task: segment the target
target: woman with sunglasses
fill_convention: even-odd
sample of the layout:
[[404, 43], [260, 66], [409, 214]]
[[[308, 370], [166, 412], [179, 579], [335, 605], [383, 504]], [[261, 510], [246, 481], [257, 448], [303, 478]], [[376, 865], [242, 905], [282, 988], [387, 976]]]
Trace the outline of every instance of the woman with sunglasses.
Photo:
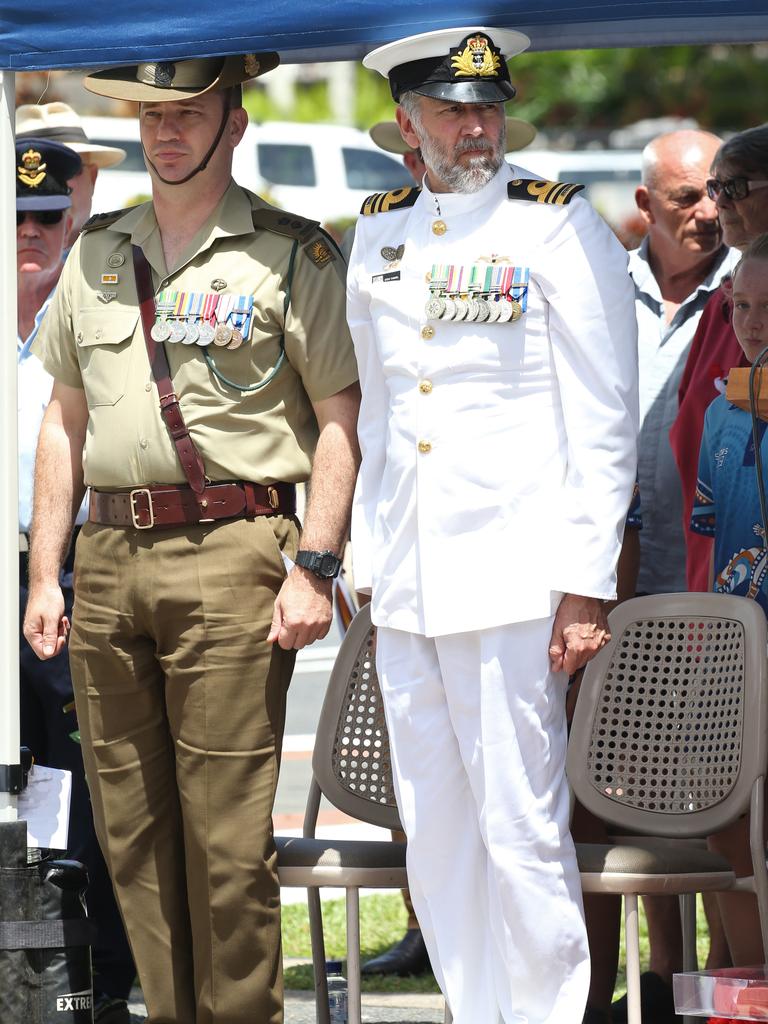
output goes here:
[[[691, 591], [708, 591], [708, 571], [712, 539], [689, 531], [696, 484], [698, 461], [705, 410], [714, 397], [725, 391], [725, 379], [731, 367], [746, 365], [744, 355], [732, 328], [731, 278], [727, 276], [705, 306], [688, 356], [679, 391], [679, 411], [669, 435], [682, 481], [687, 554], [686, 559], [687, 588]], [[716, 202], [724, 243], [743, 252], [755, 238], [768, 231], [768, 123], [736, 134], [723, 144], [716, 153], [707, 185], [708, 195]]]

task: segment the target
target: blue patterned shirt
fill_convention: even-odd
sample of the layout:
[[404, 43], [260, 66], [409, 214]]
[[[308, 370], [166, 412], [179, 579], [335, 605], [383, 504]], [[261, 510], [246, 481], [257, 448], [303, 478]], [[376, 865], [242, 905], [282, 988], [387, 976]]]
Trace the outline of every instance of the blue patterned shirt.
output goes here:
[[[719, 395], [709, 406], [706, 413], [700, 454], [697, 484], [690, 529], [714, 538], [714, 591], [750, 597], [758, 600], [768, 614], [768, 553], [761, 516], [757, 481], [751, 416]], [[760, 454], [767, 487], [768, 483], [768, 442], [764, 439], [768, 423], [759, 421]]]

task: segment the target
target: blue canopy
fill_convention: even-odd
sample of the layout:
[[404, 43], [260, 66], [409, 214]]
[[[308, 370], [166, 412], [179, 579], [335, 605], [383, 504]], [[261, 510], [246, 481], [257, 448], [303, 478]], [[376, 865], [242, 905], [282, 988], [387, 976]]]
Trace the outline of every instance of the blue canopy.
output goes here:
[[513, 27], [530, 35], [533, 50], [556, 50], [692, 43], [740, 43], [768, 39], [768, 6], [764, 0], [545, 0], [411, 0], [261, 0], [257, 3], [212, 3], [208, 0], [142, 0], [96, 7], [71, 0], [26, 0], [22, 3], [5, 3], [0, 24], [0, 68], [14, 71], [129, 63], [141, 60], [277, 50], [285, 63], [355, 59], [377, 45], [405, 35], [463, 24]]

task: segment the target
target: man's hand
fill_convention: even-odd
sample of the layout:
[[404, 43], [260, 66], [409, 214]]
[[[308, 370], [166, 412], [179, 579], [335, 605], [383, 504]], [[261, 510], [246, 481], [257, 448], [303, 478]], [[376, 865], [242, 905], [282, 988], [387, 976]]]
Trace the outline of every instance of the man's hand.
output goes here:
[[565, 671], [570, 675], [585, 665], [610, 639], [602, 600], [571, 594], [565, 594], [559, 606], [555, 617], [549, 651], [550, 660], [553, 671]]
[[276, 643], [285, 650], [300, 649], [327, 635], [332, 621], [332, 582], [320, 579], [301, 567], [295, 565], [284, 582], [275, 601], [272, 623], [267, 640]]
[[40, 660], [47, 660], [59, 654], [65, 645], [70, 626], [69, 620], [64, 614], [64, 600], [61, 588], [57, 585], [51, 585], [30, 590], [26, 610], [23, 627], [24, 636]]

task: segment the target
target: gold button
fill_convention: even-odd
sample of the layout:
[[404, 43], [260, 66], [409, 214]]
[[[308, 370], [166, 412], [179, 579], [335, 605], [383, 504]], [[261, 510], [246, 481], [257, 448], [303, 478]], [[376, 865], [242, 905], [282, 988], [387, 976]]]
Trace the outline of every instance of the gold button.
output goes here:
[[435, 333], [435, 328], [429, 325], [425, 325], [421, 330], [421, 337], [426, 340], [430, 340], [434, 337]]
[[427, 272], [425, 275], [425, 281], [426, 283], [430, 283], [432, 279], [432, 277], [431, 272]]
[[140, 441], [140, 445], [142, 449], [146, 449], [148, 446], [148, 442], [147, 440], [142, 438]]
[[435, 235], [441, 236], [445, 234], [447, 230], [447, 226], [443, 220], [435, 220], [432, 225], [432, 230]]
[[418, 441], [418, 448], [419, 452], [425, 454], [431, 452], [432, 446], [430, 442], [424, 440]]
[[145, 391], [150, 392], [152, 389], [152, 385], [151, 383], [147, 383], [145, 386]]
[[422, 394], [430, 394], [433, 388], [432, 382], [429, 380], [422, 380], [419, 384], [419, 389]]

